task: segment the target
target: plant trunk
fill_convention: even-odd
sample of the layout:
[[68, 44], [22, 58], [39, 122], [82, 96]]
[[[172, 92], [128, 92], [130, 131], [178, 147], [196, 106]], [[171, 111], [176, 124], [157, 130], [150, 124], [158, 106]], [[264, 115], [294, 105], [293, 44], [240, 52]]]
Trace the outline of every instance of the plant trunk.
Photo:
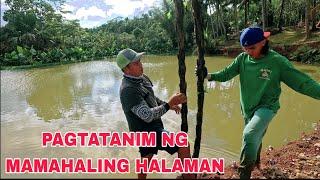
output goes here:
[[216, 38], [216, 34], [214, 26], [214, 21], [212, 15], [213, 17], [213, 10], [210, 4], [209, 5], [210, 16], [209, 14], [210, 17], [211, 25], [213, 38]]
[[220, 26], [222, 31], [221, 32], [221, 33], [227, 40], [227, 36], [226, 29], [224, 23], [223, 17], [222, 13], [220, 9], [220, 4], [218, 2], [220, 1], [217, 1], [216, 8], [217, 10], [218, 20], [219, 18], [218, 22]]
[[248, 25], [248, 6], [249, 0], [245, 0], [245, 7], [244, 5], [245, 9], [245, 21], [244, 22], [246, 28]]
[[306, 0], [305, 16], [305, 29], [306, 33], [305, 40], [309, 39], [310, 37], [310, 33], [309, 22], [310, 14], [309, 16], [310, 10], [310, 0]]
[[217, 12], [216, 14], [216, 24], [218, 31], [217, 35], [218, 37], [221, 36], [223, 31], [221, 26], [219, 16]]
[[316, 27], [317, 21], [316, 22], [317, 9], [316, 0], [313, 0], [312, 17], [311, 16], [312, 20], [312, 26], [311, 31], [316, 31]]
[[[202, 8], [202, 1], [200, 0], [192, 0], [193, 13], [194, 21], [194, 29], [196, 37], [196, 42], [198, 49], [198, 55], [197, 64], [199, 71], [203, 71], [205, 65], [204, 54], [204, 42], [203, 25], [203, 21], [201, 13]], [[204, 88], [203, 86], [204, 78], [201, 72], [200, 74], [197, 78], [197, 86], [198, 98], [197, 102], [198, 108], [197, 115], [196, 120], [197, 118], [196, 131], [196, 135], [194, 147], [193, 158], [198, 158], [199, 156], [201, 140], [202, 128], [203, 109], [204, 99]]]
[[[178, 37], [178, 43], [179, 51], [177, 57], [178, 57], [179, 77], [180, 81], [179, 85], [180, 89], [180, 92], [185, 94], [186, 95], [187, 84], [185, 78], [186, 71], [185, 58], [185, 43], [184, 22], [183, 23], [184, 16], [184, 12], [183, 1], [181, 0], [174, 0], [175, 5], [176, 19], [176, 30]], [[182, 104], [181, 115], [182, 122], [181, 123], [181, 131], [188, 132], [188, 128], [187, 115], [188, 112], [187, 103], [183, 103], [185, 104]]]
[[283, 22], [283, 18], [284, 6], [285, 0], [282, 0], [281, 2], [280, 15], [279, 15], [278, 30], [280, 32], [282, 32], [283, 28], [282, 30]]
[[236, 28], [235, 26], [236, 34], [237, 36], [239, 33], [239, 26], [238, 21], [239, 23], [238, 16], [238, 12], [237, 8], [238, 0], [234, 0], [234, 12], [235, 20], [235, 24]]
[[267, 6], [266, 8], [267, 4], [267, 0], [262, 0], [262, 23], [263, 27], [262, 27], [264, 31], [266, 29], [267, 25], [267, 17], [266, 19], [267, 15]]

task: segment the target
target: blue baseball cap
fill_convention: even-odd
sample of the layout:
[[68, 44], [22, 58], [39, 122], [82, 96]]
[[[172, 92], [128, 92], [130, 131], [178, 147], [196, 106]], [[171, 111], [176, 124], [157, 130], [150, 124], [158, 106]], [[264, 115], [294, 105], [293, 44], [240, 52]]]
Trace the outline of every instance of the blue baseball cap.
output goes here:
[[270, 36], [270, 32], [265, 32], [259, 27], [249, 27], [245, 29], [244, 29], [241, 34], [240, 37], [240, 42], [241, 46], [250, 46], [255, 44], [269, 37]]

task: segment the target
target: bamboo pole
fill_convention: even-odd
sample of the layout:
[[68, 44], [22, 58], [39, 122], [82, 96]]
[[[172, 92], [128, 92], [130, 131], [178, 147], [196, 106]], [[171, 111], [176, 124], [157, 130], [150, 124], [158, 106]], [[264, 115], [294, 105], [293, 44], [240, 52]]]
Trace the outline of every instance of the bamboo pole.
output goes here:
[[[194, 21], [194, 29], [196, 37], [196, 42], [198, 49], [198, 55], [197, 64], [199, 71], [203, 71], [205, 65], [204, 54], [204, 42], [203, 25], [203, 21], [201, 13], [202, 8], [202, 1], [200, 0], [192, 0], [193, 13]], [[198, 158], [199, 156], [201, 140], [202, 126], [203, 111], [204, 95], [204, 88], [203, 86], [204, 78], [201, 72], [197, 80], [197, 86], [198, 98], [197, 102], [198, 108], [197, 115], [196, 120], [197, 118], [196, 131], [196, 135], [193, 154], [192, 158]]]
[[[187, 96], [186, 92], [187, 86], [187, 84], [185, 78], [186, 71], [185, 58], [185, 42], [184, 25], [183, 20], [184, 16], [184, 12], [183, 1], [181, 0], [174, 0], [175, 5], [176, 21], [176, 31], [178, 35], [178, 43], [179, 51], [177, 56], [178, 60], [178, 64], [179, 70], [178, 70], [180, 82], [179, 84], [180, 90], [180, 92], [185, 94]], [[182, 105], [181, 114], [181, 120], [182, 118], [181, 127], [181, 131], [188, 132], [188, 127], [187, 116], [188, 110], [187, 103], [183, 103]]]

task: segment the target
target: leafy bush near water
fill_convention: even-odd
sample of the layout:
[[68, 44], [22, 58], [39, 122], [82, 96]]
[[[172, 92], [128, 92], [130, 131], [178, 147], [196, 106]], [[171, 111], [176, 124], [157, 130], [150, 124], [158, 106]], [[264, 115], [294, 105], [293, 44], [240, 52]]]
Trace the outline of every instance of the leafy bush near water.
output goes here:
[[45, 51], [36, 50], [32, 47], [28, 48], [17, 46], [15, 50], [9, 53], [5, 53], [3, 57], [1, 57], [0, 66], [7, 66], [30, 65], [36, 65], [48, 63], [55, 63], [71, 61], [71, 62], [83, 60], [88, 60], [94, 58], [103, 57], [109, 54], [106, 52], [100, 51], [96, 51], [93, 49], [89, 51], [84, 51], [81, 47], [63, 48], [65, 49], [55, 48], [49, 49]]
[[311, 64], [320, 64], [320, 49], [310, 48], [312, 47], [306, 46], [301, 46], [294, 52], [293, 53], [290, 57], [291, 60], [297, 61], [302, 63]]

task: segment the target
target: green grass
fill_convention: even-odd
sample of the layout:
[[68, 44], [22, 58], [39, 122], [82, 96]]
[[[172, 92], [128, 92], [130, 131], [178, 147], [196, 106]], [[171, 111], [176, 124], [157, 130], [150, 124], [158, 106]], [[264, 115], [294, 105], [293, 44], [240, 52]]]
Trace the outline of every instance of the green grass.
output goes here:
[[[320, 33], [319, 31], [311, 33], [311, 37], [306, 41], [305, 40], [305, 30], [300, 28], [301, 29], [295, 29], [287, 27], [282, 31], [283, 32], [273, 35], [272, 34], [269, 38], [270, 41], [274, 46], [275, 44], [280, 45], [289, 45], [299, 43], [305, 43], [315, 41], [320, 41]], [[234, 40], [226, 41], [224, 45], [227, 47], [232, 48], [238, 48], [240, 47], [239, 40], [238, 39]]]
[[291, 29], [287, 28], [289, 29], [286, 29], [281, 33], [270, 36], [270, 41], [274, 44], [279, 44], [288, 45], [298, 43], [302, 43], [314, 41], [320, 41], [320, 32], [314, 32], [312, 33], [310, 38], [306, 41], [305, 40], [305, 31], [302, 29], [295, 30]]

